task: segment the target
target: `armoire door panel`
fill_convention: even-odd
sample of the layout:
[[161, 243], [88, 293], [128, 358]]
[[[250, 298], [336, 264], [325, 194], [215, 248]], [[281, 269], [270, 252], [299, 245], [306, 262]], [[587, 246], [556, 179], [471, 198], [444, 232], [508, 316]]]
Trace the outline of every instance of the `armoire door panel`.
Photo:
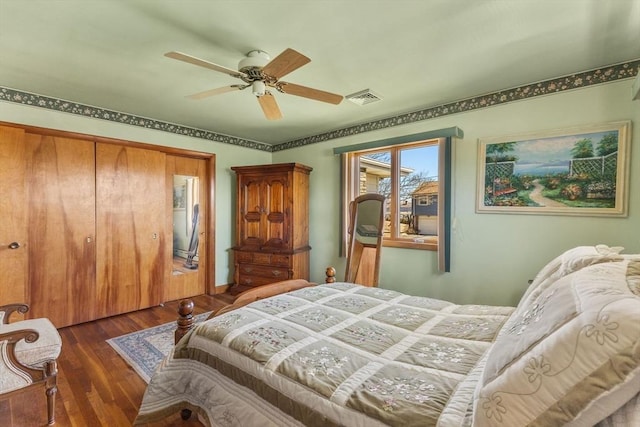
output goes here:
[[263, 217], [265, 209], [263, 198], [263, 180], [259, 177], [251, 176], [243, 180], [240, 184], [243, 188], [240, 205], [240, 214], [242, 219], [240, 225], [240, 234], [241, 238], [239, 243], [244, 246], [261, 246], [264, 242], [264, 237], [263, 228], [264, 230]]
[[25, 177], [25, 161], [24, 130], [6, 126], [0, 126], [0, 195], [0, 215], [2, 219], [0, 223], [0, 271], [2, 275], [0, 282], [0, 305], [14, 303], [27, 303], [28, 263], [27, 241], [28, 237], [27, 228]]
[[287, 196], [288, 186], [285, 179], [281, 175], [276, 177], [265, 177], [264, 184], [265, 187], [263, 192], [264, 198], [263, 203], [265, 210], [264, 224], [266, 235], [266, 246], [277, 248], [289, 247], [288, 236], [286, 232], [288, 226], [285, 211], [285, 203], [287, 203]]
[[48, 317], [56, 327], [62, 327], [95, 319], [95, 162], [94, 143], [90, 141], [26, 133], [25, 141], [27, 165], [26, 170], [28, 194], [29, 260], [29, 283], [30, 317]]
[[[293, 201], [290, 206], [289, 218], [309, 218], [309, 174], [294, 174], [293, 181], [293, 187], [295, 190]], [[298, 248], [308, 246], [309, 242], [309, 221], [292, 221], [287, 231], [291, 233], [290, 238], [291, 245]]]
[[145, 308], [161, 303], [165, 278], [165, 235], [166, 213], [165, 154], [157, 151], [131, 147], [98, 143], [96, 149], [97, 236], [97, 292], [101, 317]]

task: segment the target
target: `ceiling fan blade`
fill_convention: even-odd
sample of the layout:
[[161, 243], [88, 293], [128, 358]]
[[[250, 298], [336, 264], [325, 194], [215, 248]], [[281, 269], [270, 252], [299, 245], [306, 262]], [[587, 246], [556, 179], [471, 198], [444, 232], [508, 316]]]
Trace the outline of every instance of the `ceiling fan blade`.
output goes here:
[[274, 77], [276, 80], [284, 76], [310, 62], [309, 58], [292, 49], [288, 48], [263, 67], [262, 72], [267, 75]]
[[299, 96], [336, 105], [341, 103], [343, 96], [324, 91], [286, 82], [278, 82], [275, 88], [284, 93]]
[[199, 66], [230, 75], [230, 76], [238, 78], [246, 76], [246, 74], [239, 71], [235, 70], [203, 60], [180, 52], [172, 51], [165, 53], [165, 56], [170, 58], [175, 59], [195, 65]]
[[279, 108], [275, 98], [271, 93], [267, 92], [264, 95], [257, 97], [259, 103], [264, 113], [265, 117], [269, 120], [277, 120], [282, 118], [282, 114]]
[[197, 100], [220, 94], [237, 90], [243, 90], [250, 85], [231, 85], [201, 92], [186, 96], [188, 98]]

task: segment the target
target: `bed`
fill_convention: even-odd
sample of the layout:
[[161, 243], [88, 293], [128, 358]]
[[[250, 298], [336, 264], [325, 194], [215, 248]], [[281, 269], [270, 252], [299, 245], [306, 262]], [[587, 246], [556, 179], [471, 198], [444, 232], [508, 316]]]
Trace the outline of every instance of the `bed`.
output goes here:
[[619, 426], [640, 425], [640, 255], [620, 255], [621, 249], [601, 245], [572, 248], [542, 267], [516, 307], [466, 305], [341, 282], [314, 286], [297, 281], [292, 291], [232, 308], [190, 329], [158, 368], [146, 389], [135, 424], [156, 421], [181, 410], [194, 411], [206, 426], [465, 426], [584, 425]]

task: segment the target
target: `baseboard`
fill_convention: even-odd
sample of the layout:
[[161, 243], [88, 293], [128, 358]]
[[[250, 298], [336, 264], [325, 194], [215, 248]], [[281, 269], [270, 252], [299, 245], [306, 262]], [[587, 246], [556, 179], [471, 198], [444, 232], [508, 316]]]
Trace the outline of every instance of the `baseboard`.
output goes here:
[[224, 285], [216, 285], [215, 287], [215, 291], [214, 295], [220, 294], [222, 293], [226, 293], [228, 290], [233, 284], [228, 284]]

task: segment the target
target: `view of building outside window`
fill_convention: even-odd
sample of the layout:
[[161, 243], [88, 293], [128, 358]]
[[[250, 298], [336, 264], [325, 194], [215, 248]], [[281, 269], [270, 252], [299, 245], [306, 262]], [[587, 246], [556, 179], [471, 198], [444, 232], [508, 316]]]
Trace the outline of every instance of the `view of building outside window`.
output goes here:
[[[417, 242], [421, 241], [423, 236], [437, 236], [438, 188], [438, 144], [432, 142], [427, 145], [412, 145], [408, 147], [365, 153], [359, 155], [360, 167], [360, 194], [374, 192], [385, 196], [385, 223], [384, 238], [391, 238], [412, 239]], [[399, 185], [395, 186], [393, 180], [395, 176], [392, 172], [393, 156], [399, 156], [399, 173], [395, 175], [399, 181]], [[397, 197], [392, 197], [393, 188], [397, 188]], [[390, 226], [395, 220], [395, 228]], [[397, 203], [397, 207], [392, 205], [393, 201]]]

